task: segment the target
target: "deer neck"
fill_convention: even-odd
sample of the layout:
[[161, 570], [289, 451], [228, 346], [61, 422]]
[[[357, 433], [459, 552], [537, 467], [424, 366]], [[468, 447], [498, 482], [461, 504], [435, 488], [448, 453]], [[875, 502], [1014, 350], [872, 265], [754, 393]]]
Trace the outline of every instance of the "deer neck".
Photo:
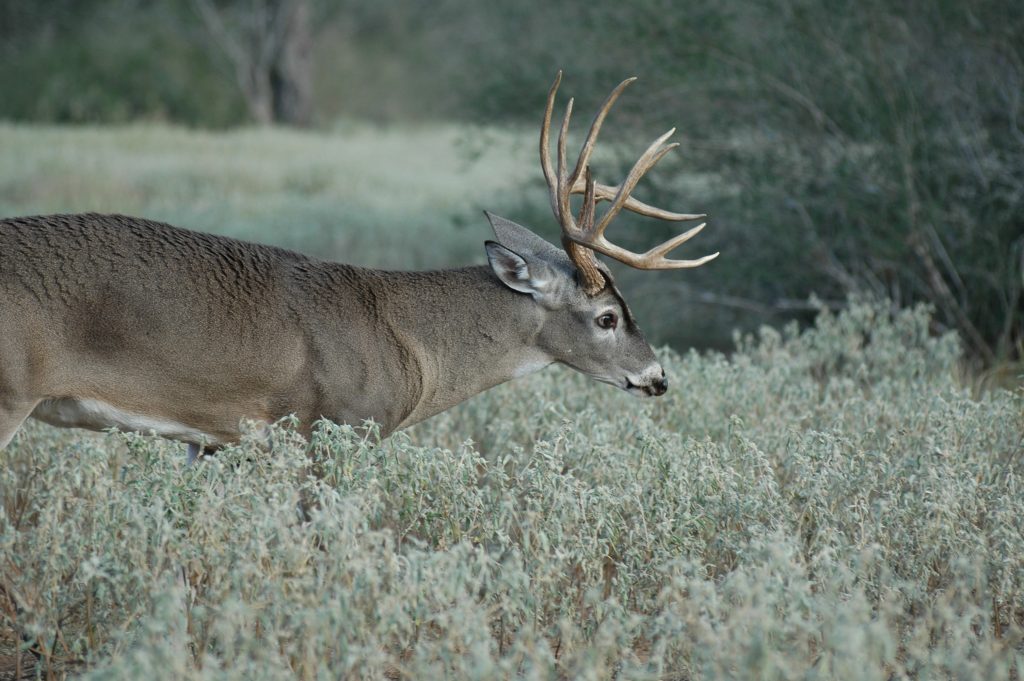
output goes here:
[[[405, 427], [436, 414], [496, 385], [543, 368], [554, 361], [535, 344], [545, 316], [530, 296], [512, 291], [499, 282], [487, 266], [444, 271], [389, 273], [388, 322], [394, 334], [414, 358], [421, 377], [421, 396], [413, 410], [401, 422], [399, 427]], [[401, 367], [405, 372], [413, 367]]]

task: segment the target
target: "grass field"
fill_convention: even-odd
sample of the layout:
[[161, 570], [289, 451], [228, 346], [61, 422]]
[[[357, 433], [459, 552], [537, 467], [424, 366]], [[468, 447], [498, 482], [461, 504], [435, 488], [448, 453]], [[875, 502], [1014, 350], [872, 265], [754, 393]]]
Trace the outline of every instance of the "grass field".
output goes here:
[[[567, 678], [574, 679], [1020, 679], [1024, 664], [1024, 391], [991, 390], [975, 396], [960, 380], [958, 340], [930, 336], [927, 312], [856, 301], [843, 314], [822, 313], [815, 327], [741, 338], [733, 355], [662, 352], [672, 387], [663, 399], [641, 401], [568, 371], [551, 369], [501, 387], [381, 443], [326, 423], [307, 444], [281, 425], [270, 453], [255, 438], [189, 467], [181, 445], [141, 436], [60, 431], [32, 422], [0, 456], [0, 677], [14, 673], [18, 640], [38, 640], [44, 652], [43, 675], [99, 679]], [[92, 209], [134, 213], [383, 266], [423, 266], [479, 261], [484, 230], [476, 212], [497, 195], [514, 207], [531, 189], [534, 149], [512, 133], [480, 131], [494, 143], [461, 149], [454, 131], [354, 129], [321, 136], [252, 131], [215, 135], [160, 128], [77, 130], [0, 127], [0, 214]], [[406, 209], [426, 247], [410, 256], [410, 230], [381, 228]], [[368, 159], [360, 175], [344, 171], [339, 157]], [[339, 204], [359, 230], [336, 231]], [[415, 144], [430, 152], [402, 160]]]
[[463, 131], [455, 127], [381, 128], [353, 124], [328, 134], [256, 129], [211, 133], [151, 125], [110, 128], [69, 128], [0, 124], [0, 214], [5, 216], [67, 212], [115, 212], [165, 221], [180, 226], [278, 245], [366, 266], [424, 268], [483, 261], [482, 241], [490, 235], [481, 211], [485, 208], [496, 211], [522, 200], [523, 183], [537, 175], [534, 145], [515, 132], [492, 130]]

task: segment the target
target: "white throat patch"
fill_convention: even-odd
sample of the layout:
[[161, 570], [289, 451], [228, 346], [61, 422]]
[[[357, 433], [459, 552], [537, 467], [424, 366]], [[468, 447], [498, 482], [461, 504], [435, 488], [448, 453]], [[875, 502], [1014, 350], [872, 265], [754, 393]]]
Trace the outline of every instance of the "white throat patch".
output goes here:
[[520, 364], [513, 372], [513, 378], [519, 378], [534, 373], [548, 366], [553, 363], [552, 359], [545, 356], [540, 356], [529, 359]]

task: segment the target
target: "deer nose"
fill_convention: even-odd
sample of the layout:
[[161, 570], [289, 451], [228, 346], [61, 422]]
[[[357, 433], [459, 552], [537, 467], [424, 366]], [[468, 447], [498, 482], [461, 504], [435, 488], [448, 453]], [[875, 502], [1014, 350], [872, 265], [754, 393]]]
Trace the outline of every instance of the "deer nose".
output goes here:
[[668, 388], [668, 383], [667, 379], [663, 371], [661, 378], [652, 382], [650, 388], [651, 393], [655, 396], [660, 396], [666, 393]]

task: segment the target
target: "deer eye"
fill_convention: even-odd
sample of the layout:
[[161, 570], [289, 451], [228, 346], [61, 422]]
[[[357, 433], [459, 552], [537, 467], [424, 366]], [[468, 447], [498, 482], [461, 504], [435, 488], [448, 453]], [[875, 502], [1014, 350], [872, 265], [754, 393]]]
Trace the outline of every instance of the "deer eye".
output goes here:
[[618, 319], [616, 315], [610, 311], [599, 316], [595, 321], [598, 326], [603, 329], [615, 329], [617, 325]]

